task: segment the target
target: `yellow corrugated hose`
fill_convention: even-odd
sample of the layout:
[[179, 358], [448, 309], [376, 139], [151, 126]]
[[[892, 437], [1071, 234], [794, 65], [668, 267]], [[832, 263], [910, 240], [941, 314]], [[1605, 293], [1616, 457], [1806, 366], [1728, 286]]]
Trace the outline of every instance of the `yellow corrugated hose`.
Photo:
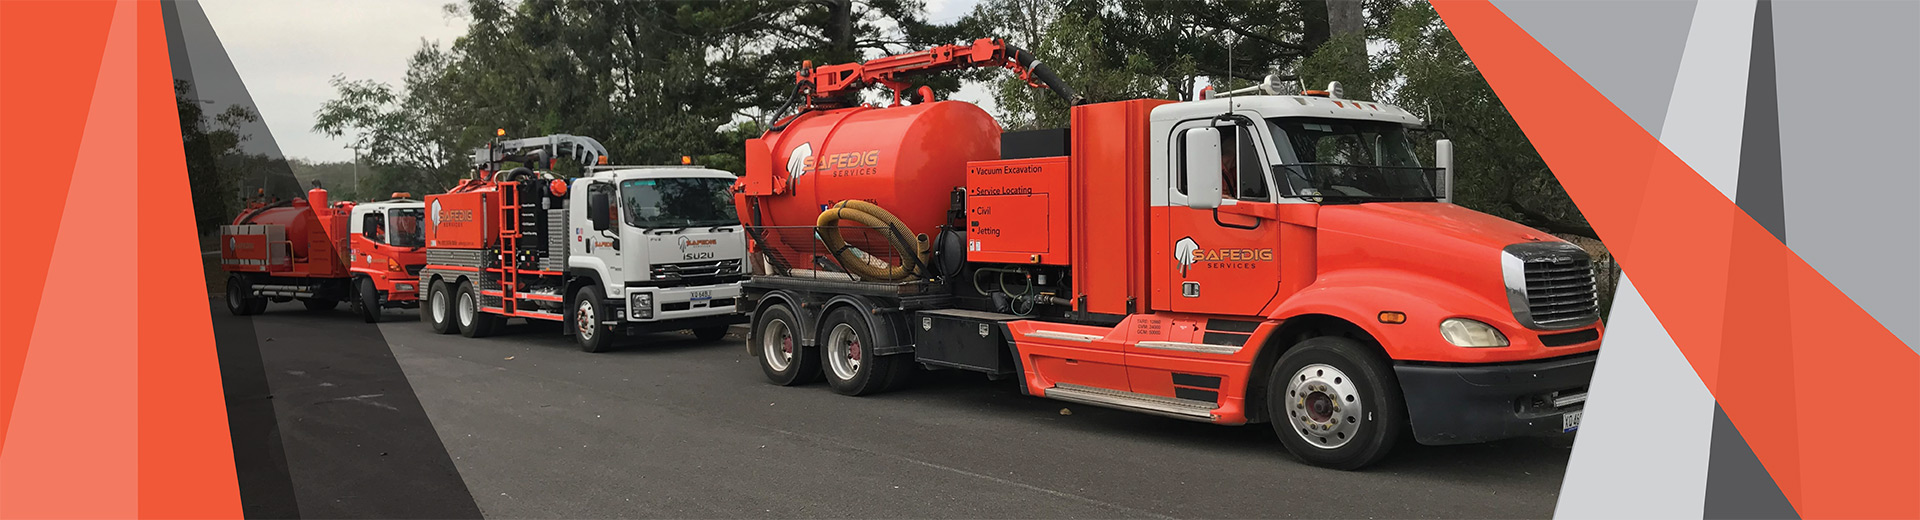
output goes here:
[[[928, 250], [925, 237], [916, 235], [899, 219], [879, 206], [865, 201], [850, 200], [837, 203], [821, 213], [816, 222], [817, 230], [820, 238], [843, 267], [864, 279], [888, 281], [905, 280], [915, 276], [928, 261]], [[901, 253], [903, 262], [898, 265], [888, 265], [866, 258], [859, 256], [854, 248], [849, 248], [840, 232], [840, 221], [851, 221], [863, 225], [892, 231], [884, 233], [895, 249]]]

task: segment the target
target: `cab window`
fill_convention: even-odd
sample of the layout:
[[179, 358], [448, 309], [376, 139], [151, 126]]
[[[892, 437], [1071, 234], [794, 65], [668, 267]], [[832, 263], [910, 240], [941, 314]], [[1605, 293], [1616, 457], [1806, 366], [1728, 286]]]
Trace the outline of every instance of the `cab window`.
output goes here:
[[387, 238], [385, 226], [385, 219], [383, 214], [378, 212], [371, 212], [363, 215], [362, 230], [362, 235], [374, 242], [383, 244], [387, 243]]
[[[1221, 153], [1222, 197], [1247, 201], [1270, 201], [1271, 197], [1265, 177], [1266, 172], [1265, 161], [1257, 145], [1252, 128], [1244, 123], [1234, 127], [1234, 138], [1221, 140]], [[1176, 188], [1181, 195], [1187, 194], [1187, 175], [1185, 159], [1187, 151], [1185, 145], [1181, 144], [1174, 162], [1177, 171]], [[1185, 143], [1185, 133], [1190, 130], [1180, 132], [1178, 142]]]

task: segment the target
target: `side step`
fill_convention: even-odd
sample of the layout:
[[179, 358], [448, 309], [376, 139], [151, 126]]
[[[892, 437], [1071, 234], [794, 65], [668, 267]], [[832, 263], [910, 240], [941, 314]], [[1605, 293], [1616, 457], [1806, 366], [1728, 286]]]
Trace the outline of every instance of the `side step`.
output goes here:
[[1044, 391], [1044, 397], [1065, 401], [1140, 412], [1202, 422], [1211, 422], [1215, 419], [1212, 412], [1216, 407], [1215, 403], [1167, 397], [1064, 383], [1060, 383]]

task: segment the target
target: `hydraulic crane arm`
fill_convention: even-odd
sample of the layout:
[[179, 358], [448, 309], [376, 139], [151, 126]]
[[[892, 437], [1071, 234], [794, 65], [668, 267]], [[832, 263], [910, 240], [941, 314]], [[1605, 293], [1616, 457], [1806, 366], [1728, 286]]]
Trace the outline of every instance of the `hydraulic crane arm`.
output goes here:
[[599, 142], [591, 137], [561, 134], [546, 136], [496, 141], [475, 150], [475, 165], [485, 170], [505, 160], [544, 162], [560, 157], [569, 157], [584, 166], [599, 164], [609, 155], [607, 149]]
[[913, 53], [879, 58], [860, 63], [851, 63], [813, 67], [809, 61], [796, 75], [797, 84], [808, 93], [808, 106], [813, 107], [817, 101], [844, 97], [871, 85], [881, 85], [893, 91], [893, 105], [899, 105], [901, 93], [910, 87], [907, 78], [953, 70], [982, 67], [1004, 67], [1016, 71], [1030, 86], [1049, 88], [1070, 105], [1079, 104], [1084, 100], [1029, 51], [1012, 46], [997, 38], [982, 38], [969, 44], [945, 45]]

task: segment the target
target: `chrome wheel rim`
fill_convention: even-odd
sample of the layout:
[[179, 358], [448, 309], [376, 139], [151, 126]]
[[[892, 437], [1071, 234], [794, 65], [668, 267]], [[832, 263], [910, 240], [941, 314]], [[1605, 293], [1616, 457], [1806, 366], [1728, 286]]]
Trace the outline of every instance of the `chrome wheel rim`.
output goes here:
[[1350, 377], [1331, 365], [1311, 364], [1300, 369], [1289, 379], [1286, 397], [1289, 421], [1295, 434], [1316, 448], [1327, 449], [1340, 448], [1355, 438], [1367, 416], [1358, 387]]
[[785, 320], [774, 319], [768, 321], [764, 327], [760, 336], [762, 344], [762, 356], [773, 370], [777, 372], [784, 372], [793, 364], [794, 350], [792, 333]]
[[444, 320], [447, 312], [447, 304], [442, 290], [438, 289], [436, 285], [436, 289], [429, 292], [431, 311], [433, 320], [438, 321]]
[[833, 328], [829, 335], [829, 364], [836, 377], [841, 380], [852, 380], [856, 375], [861, 364], [861, 358], [863, 354], [859, 338], [852, 325], [847, 323], [840, 323]]
[[463, 327], [470, 327], [474, 321], [476, 309], [472, 295], [463, 290], [458, 299], [458, 306], [457, 304], [459, 324]]
[[576, 323], [576, 331], [584, 341], [592, 341], [595, 332], [597, 328], [593, 321], [594, 312], [593, 303], [587, 300], [583, 300], [577, 308], [575, 323]]

